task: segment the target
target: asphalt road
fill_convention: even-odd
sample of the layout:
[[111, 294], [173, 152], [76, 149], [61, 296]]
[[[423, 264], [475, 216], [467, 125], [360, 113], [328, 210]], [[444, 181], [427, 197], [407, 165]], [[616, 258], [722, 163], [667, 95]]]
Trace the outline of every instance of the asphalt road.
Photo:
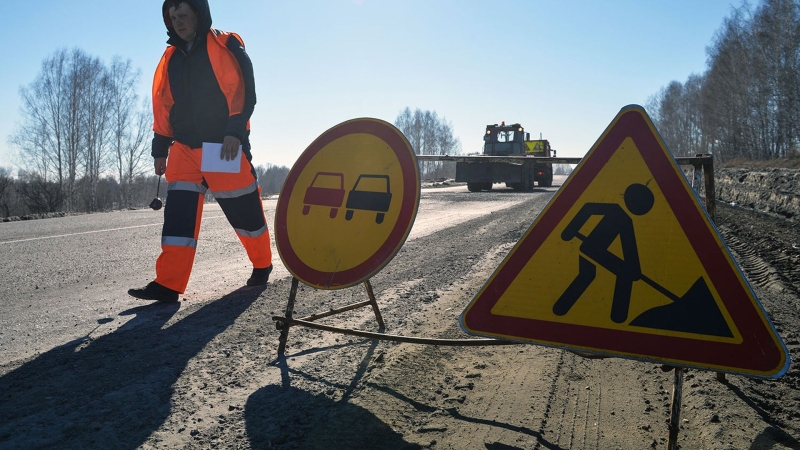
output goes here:
[[[142, 305], [141, 301], [129, 297], [126, 292], [129, 288], [143, 286], [155, 277], [154, 263], [159, 253], [163, 211], [142, 209], [0, 224], [0, 271], [5, 277], [0, 286], [0, 364], [30, 357], [60, 345], [90, 336], [94, 338], [111, 332], [125, 325], [132, 317], [120, 316], [120, 312]], [[205, 206], [194, 268], [187, 292], [181, 297], [193, 303], [215, 299], [242, 286], [249, 275], [251, 267], [246, 255], [217, 204], [211, 203]], [[436, 193], [467, 192], [465, 185], [423, 190], [418, 213], [408, 240], [412, 240], [434, 232], [519, 203], [525, 197], [511, 195], [493, 202], [473, 201], [450, 204]], [[280, 261], [273, 236], [274, 269], [271, 279], [275, 280], [291, 276]], [[268, 225], [272, 231], [277, 198], [264, 200]]]
[[[124, 321], [114, 320], [119, 312], [141, 304], [126, 294], [128, 288], [144, 285], [154, 277], [154, 262], [159, 252], [161, 225], [163, 221], [163, 211], [156, 212], [148, 209], [84, 215], [33, 221], [4, 223], [0, 228], [0, 250], [4, 256], [0, 262], [0, 269], [6, 278], [0, 286], [0, 299], [4, 313], [0, 318], [0, 357], [3, 362], [32, 355], [100, 330], [123, 325]], [[246, 274], [248, 268], [224, 269], [235, 264], [239, 256], [231, 244], [237, 244], [236, 239], [217, 205], [208, 205], [204, 213], [196, 276], [206, 276], [217, 267], [222, 268], [220, 278]], [[275, 201], [267, 203], [274, 210]], [[214, 258], [202, 257], [210, 253]]]

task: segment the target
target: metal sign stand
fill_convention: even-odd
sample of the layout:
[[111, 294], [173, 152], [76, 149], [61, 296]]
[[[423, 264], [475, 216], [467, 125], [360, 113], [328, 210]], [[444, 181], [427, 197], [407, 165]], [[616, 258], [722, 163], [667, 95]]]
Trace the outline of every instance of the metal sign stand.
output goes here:
[[[297, 321], [293, 319], [293, 312], [299, 281], [297, 278], [293, 277], [288, 301], [285, 313], [285, 317], [273, 317], [277, 329], [281, 331], [279, 342], [278, 353], [279, 357], [284, 356], [289, 330], [292, 325], [302, 325]], [[331, 310], [324, 313], [314, 314], [298, 320], [305, 322], [312, 322], [318, 319], [349, 311], [367, 306], [372, 306], [380, 332], [386, 328], [371, 285], [368, 279], [364, 283], [369, 300], [362, 302], [353, 304], [340, 308]]]
[[[704, 203], [709, 216], [713, 221], [715, 218], [715, 206], [714, 202], [715, 196], [714, 176], [713, 167], [713, 156], [708, 154], [698, 154], [693, 158], [685, 158], [686, 162], [692, 164], [694, 168], [693, 175], [691, 181], [692, 187], [699, 196], [701, 185], [701, 179], [704, 179]], [[670, 416], [668, 426], [669, 432], [667, 446], [667, 450], [677, 450], [678, 446], [678, 437], [680, 426], [680, 415], [685, 368], [681, 367], [674, 367], [674, 375], [673, 390], [671, 400]], [[720, 382], [725, 382], [725, 373], [716, 373], [716, 379]], [[678, 158], [679, 162], [684, 158]]]
[[[349, 305], [322, 313], [314, 314], [298, 319], [293, 318], [293, 311], [299, 283], [298, 279], [293, 277], [288, 301], [284, 316], [272, 316], [277, 329], [281, 331], [279, 339], [278, 354], [279, 358], [285, 357], [285, 352], [289, 329], [293, 326], [303, 326], [309, 328], [349, 335], [388, 341], [418, 344], [449, 346], [482, 346], [505, 345], [524, 345], [520, 342], [498, 339], [483, 338], [471, 339], [444, 339], [411, 337], [387, 334], [383, 332], [386, 328], [369, 279], [364, 283], [369, 300]], [[314, 321], [320, 319], [366, 306], [372, 306], [379, 327], [378, 332], [370, 332], [319, 324]]]
[[674, 382], [671, 403], [670, 417], [668, 426], [669, 432], [667, 447], [668, 450], [676, 450], [679, 430], [682, 392], [684, 373], [685, 368], [679, 367], [674, 368]]
[[[298, 279], [293, 277], [288, 301], [284, 317], [273, 316], [277, 329], [281, 331], [278, 350], [279, 359], [284, 357], [289, 330], [292, 326], [301, 326], [326, 331], [374, 339], [420, 344], [454, 346], [522, 345], [518, 342], [498, 339], [442, 339], [420, 338], [392, 335], [382, 333], [386, 328], [369, 280], [364, 282], [369, 300], [298, 319], [293, 319], [293, 311], [299, 283]], [[699, 193], [703, 180], [705, 193], [704, 200], [706, 209], [711, 219], [715, 219], [715, 208], [714, 201], [715, 193], [712, 155], [699, 154], [694, 157], [675, 158], [679, 164], [694, 166], [694, 172], [691, 180], [693, 189]], [[319, 319], [366, 306], [372, 306], [379, 328], [379, 333], [348, 329], [314, 323]], [[680, 415], [685, 367], [674, 367], [674, 379], [669, 422], [668, 426], [669, 434], [667, 450], [676, 450], [680, 425]], [[593, 354], [567, 350], [586, 358], [605, 358]], [[725, 373], [716, 373], [716, 379], [721, 382], [725, 382]], [[673, 368], [665, 365], [662, 370], [667, 371]]]

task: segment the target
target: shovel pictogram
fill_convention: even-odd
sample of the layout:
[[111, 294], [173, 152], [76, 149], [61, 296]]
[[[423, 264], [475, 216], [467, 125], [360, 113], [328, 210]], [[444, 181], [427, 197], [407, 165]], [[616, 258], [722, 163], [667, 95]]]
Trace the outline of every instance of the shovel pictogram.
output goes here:
[[[632, 220], [622, 207], [615, 203], [586, 203], [562, 232], [562, 240], [567, 241], [576, 238], [581, 241], [578, 274], [552, 307], [553, 313], [559, 316], [567, 314], [583, 294], [595, 278], [598, 264], [616, 276], [611, 309], [611, 320], [617, 323], [624, 323], [628, 316], [633, 283], [641, 280], [672, 301], [672, 303], [647, 310], [631, 321], [629, 325], [662, 330], [676, 331], [733, 338], [732, 333], [702, 275], [683, 296], [678, 296], [642, 273]], [[653, 194], [645, 184], [632, 184], [626, 190], [624, 196], [626, 208], [634, 215], [643, 215], [651, 210], [654, 200]], [[602, 217], [587, 237], [579, 231], [591, 216]], [[621, 244], [622, 258], [611, 252], [608, 247], [619, 238]]]

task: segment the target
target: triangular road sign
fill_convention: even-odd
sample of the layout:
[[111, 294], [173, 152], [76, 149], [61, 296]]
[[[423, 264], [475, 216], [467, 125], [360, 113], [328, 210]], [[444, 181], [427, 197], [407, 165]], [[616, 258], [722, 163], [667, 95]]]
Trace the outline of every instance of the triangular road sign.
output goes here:
[[643, 108], [635, 105], [624, 107], [461, 315], [461, 325], [467, 333], [522, 341], [583, 352], [764, 377], [780, 377], [789, 367], [788, 353], [756, 297]]

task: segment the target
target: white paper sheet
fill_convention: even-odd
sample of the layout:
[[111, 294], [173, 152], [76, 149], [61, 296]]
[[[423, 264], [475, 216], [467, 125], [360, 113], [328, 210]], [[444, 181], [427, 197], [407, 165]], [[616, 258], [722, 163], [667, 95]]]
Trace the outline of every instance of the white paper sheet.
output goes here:
[[232, 160], [221, 159], [220, 156], [222, 144], [220, 143], [212, 143], [204, 142], [202, 148], [201, 172], [213, 172], [236, 173], [240, 172], [240, 168], [242, 153], [242, 148], [240, 144], [239, 149], [236, 157]]

